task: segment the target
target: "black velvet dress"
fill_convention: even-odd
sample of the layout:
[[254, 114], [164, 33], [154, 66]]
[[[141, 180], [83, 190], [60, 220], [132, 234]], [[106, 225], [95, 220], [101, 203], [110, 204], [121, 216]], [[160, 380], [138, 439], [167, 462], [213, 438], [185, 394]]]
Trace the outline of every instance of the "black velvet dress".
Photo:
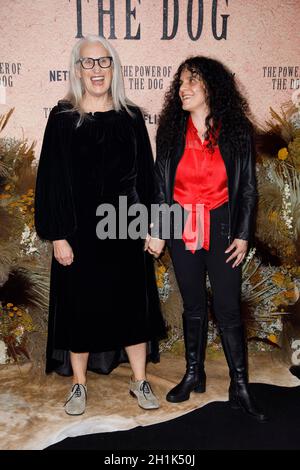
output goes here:
[[[127, 196], [127, 205], [141, 202], [148, 206], [151, 201], [153, 162], [148, 136], [140, 111], [135, 109], [133, 118], [125, 111], [117, 112], [113, 110], [88, 116], [81, 126], [76, 128], [76, 113], [61, 113], [54, 109], [46, 130], [38, 172], [36, 191], [36, 228], [40, 237], [52, 240], [65, 238], [71, 244], [74, 254], [74, 262], [68, 267], [58, 263], [54, 257], [52, 261], [46, 372], [54, 370], [65, 375], [71, 374], [68, 352], [90, 352], [88, 368], [97, 372], [107, 373], [125, 359], [123, 347], [148, 341], [150, 359], [157, 360], [157, 340], [164, 336], [164, 326], [160, 310], [152, 257], [143, 249], [144, 239], [119, 238], [119, 196]], [[114, 238], [98, 239], [95, 228], [102, 218], [96, 215], [97, 206], [104, 203], [112, 206], [116, 213]], [[53, 151], [50, 134], [62, 134], [61, 140], [62, 144], [61, 154], [68, 154], [58, 165], [64, 161], [65, 179], [61, 173], [56, 175], [62, 181], [50, 183], [51, 175], [55, 176], [51, 162]], [[49, 216], [55, 217], [55, 205], [64, 220], [49, 221]], [[127, 225], [133, 219], [127, 218]]]

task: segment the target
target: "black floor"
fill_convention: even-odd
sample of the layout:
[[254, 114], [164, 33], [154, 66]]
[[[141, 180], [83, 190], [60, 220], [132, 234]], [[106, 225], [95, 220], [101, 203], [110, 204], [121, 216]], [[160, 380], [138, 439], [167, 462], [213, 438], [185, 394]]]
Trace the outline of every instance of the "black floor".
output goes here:
[[292, 450], [300, 450], [300, 386], [291, 388], [260, 384], [251, 384], [251, 389], [258, 402], [262, 405], [270, 417], [268, 423], [259, 423], [241, 411], [231, 410], [227, 402], [214, 402], [178, 418], [159, 424], [135, 428], [131, 430], [88, 435], [67, 439], [47, 448], [47, 450], [145, 450], [215, 450], [220, 449], [233, 450]]

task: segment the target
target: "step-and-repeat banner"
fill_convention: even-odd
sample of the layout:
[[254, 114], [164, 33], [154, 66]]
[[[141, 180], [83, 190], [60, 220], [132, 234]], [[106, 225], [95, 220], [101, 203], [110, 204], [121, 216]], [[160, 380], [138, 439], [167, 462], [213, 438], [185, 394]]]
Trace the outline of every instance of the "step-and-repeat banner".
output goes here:
[[244, 93], [250, 102], [252, 112], [258, 123], [263, 123], [268, 116], [270, 106], [278, 109], [282, 103], [290, 99], [300, 85], [299, 54], [299, 26], [300, 0], [75, 0], [0, 0], [1, 51], [0, 56], [0, 115], [14, 106], [14, 114], [5, 130], [6, 135], [37, 141], [38, 153], [46, 120], [52, 107], [65, 95], [67, 90], [69, 55], [75, 41], [88, 34], [99, 34], [110, 40], [117, 50], [122, 62], [127, 94], [132, 100], [146, 109], [146, 119], [151, 138], [155, 133], [157, 117], [162, 105], [163, 96], [180, 62], [190, 55], [206, 55], [223, 61], [235, 74]]

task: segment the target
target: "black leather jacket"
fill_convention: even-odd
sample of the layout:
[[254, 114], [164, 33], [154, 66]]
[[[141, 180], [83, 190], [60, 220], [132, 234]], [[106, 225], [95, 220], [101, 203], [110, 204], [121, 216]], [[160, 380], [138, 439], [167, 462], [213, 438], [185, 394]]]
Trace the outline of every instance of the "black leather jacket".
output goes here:
[[[251, 243], [254, 231], [254, 218], [257, 195], [255, 171], [255, 155], [252, 135], [247, 133], [239, 149], [235, 149], [226, 142], [221, 131], [218, 144], [226, 169], [228, 181], [229, 201], [229, 238], [230, 244], [235, 238], [247, 240]], [[174, 203], [173, 197], [176, 169], [184, 151], [187, 120], [185, 117], [180, 130], [180, 144], [175, 152], [169, 152], [168, 149], [160, 155], [158, 152], [155, 164], [155, 202], [159, 204], [166, 204], [169, 206]], [[163, 238], [162, 227], [157, 217], [153, 222], [151, 233], [152, 237]]]

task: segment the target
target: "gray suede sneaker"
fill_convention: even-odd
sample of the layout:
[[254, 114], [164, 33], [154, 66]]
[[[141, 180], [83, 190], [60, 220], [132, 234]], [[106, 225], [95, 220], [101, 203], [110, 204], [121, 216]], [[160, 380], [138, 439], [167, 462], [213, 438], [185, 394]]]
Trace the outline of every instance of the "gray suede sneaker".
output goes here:
[[65, 412], [69, 415], [80, 415], [84, 413], [85, 412], [87, 397], [87, 388], [85, 385], [81, 384], [75, 384], [72, 388], [69, 396], [64, 406], [65, 408]]
[[134, 381], [130, 378], [130, 394], [134, 397], [138, 399], [138, 404], [141, 408], [146, 409], [156, 409], [160, 406], [158, 400], [154, 394], [148, 381], [144, 380], [138, 381]]

